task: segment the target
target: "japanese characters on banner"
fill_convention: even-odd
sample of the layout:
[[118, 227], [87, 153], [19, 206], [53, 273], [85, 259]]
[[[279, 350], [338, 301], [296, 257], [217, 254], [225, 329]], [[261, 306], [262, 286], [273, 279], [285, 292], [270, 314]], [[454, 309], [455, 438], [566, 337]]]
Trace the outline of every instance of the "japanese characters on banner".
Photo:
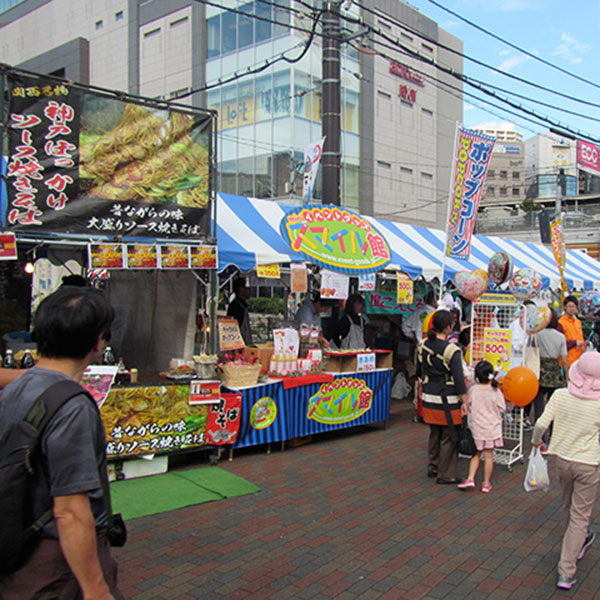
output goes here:
[[312, 194], [319, 166], [325, 140], [323, 137], [319, 142], [313, 142], [308, 144], [305, 149], [304, 158], [303, 196], [303, 200], [306, 205], [312, 200]]
[[279, 264], [271, 264], [267, 265], [257, 265], [256, 269], [258, 277], [276, 279], [280, 279], [280, 268]]
[[205, 440], [207, 444], [217, 445], [232, 444], [236, 441], [239, 430], [241, 418], [242, 394], [223, 393], [218, 403], [210, 406], [207, 418], [206, 433]]
[[458, 126], [456, 136], [456, 151], [453, 182], [449, 204], [449, 214], [446, 232], [447, 236], [446, 247], [446, 255], [455, 259], [468, 260], [470, 253], [471, 241], [476, 217], [486, 175], [495, 142], [495, 138]]
[[349, 422], [359, 417], [371, 408], [373, 399], [373, 390], [367, 386], [365, 380], [348, 377], [343, 377], [326, 384], [321, 385], [317, 393], [310, 397], [308, 403], [307, 419], [312, 419], [323, 424], [332, 425]]
[[503, 372], [509, 370], [511, 354], [511, 336], [512, 334], [510, 329], [494, 328], [485, 327], [484, 332], [484, 347], [483, 358], [492, 364], [494, 368]]
[[397, 272], [397, 302], [399, 303], [408, 304], [412, 303], [413, 299], [414, 289], [413, 281], [408, 274], [401, 272]]
[[391, 251], [386, 239], [371, 224], [368, 220], [353, 212], [333, 206], [321, 206], [317, 208], [305, 207], [291, 210], [284, 215], [280, 223], [280, 231], [283, 239], [294, 250], [310, 261], [326, 269], [351, 274], [373, 273], [381, 270], [391, 261]]
[[359, 282], [358, 287], [359, 291], [374, 291], [376, 287], [376, 276], [375, 272], [370, 274], [365, 274], [359, 275]]
[[294, 293], [305, 293], [307, 290], [307, 269], [305, 263], [291, 263], [290, 266], [291, 290]]
[[209, 175], [212, 117], [199, 111], [167, 110], [157, 108], [150, 103], [125, 102], [111, 95], [94, 92], [50, 79], [27, 76], [8, 72], [9, 90], [7, 190], [8, 197], [5, 219], [8, 230], [71, 233], [91, 235], [196, 239], [209, 236], [210, 214]]
[[363, 353], [357, 355], [357, 372], [371, 372], [375, 370], [376, 366], [376, 360], [375, 353], [371, 352], [372, 353]]
[[562, 215], [550, 222], [551, 244], [555, 261], [561, 277], [561, 287], [563, 292], [569, 289], [564, 278], [564, 272], [566, 261], [566, 256], [565, 241], [563, 233], [563, 224]]
[[237, 349], [244, 348], [245, 344], [240, 331], [238, 321], [234, 318], [220, 317], [217, 322], [217, 326], [219, 343], [219, 350], [223, 352]]
[[338, 299], [343, 300], [348, 298], [349, 292], [349, 276], [343, 274], [325, 270], [321, 271], [321, 278], [320, 297], [326, 299]]
[[17, 258], [17, 247], [16, 242], [15, 235], [11, 233], [4, 233], [0, 235], [0, 260], [15, 259]]
[[596, 175], [600, 175], [600, 146], [578, 139], [576, 143], [577, 153], [577, 167], [590, 172]]

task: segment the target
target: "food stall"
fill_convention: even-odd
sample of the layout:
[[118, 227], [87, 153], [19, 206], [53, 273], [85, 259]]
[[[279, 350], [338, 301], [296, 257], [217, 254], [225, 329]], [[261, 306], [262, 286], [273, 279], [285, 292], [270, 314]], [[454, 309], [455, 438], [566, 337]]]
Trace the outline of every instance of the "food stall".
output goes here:
[[[6, 187], [1, 206], [2, 229], [16, 244], [16, 248], [40, 263], [40, 275], [35, 276], [35, 303], [61, 285], [60, 271], [41, 268], [43, 260], [73, 266], [67, 261], [75, 259], [82, 275], [93, 285], [104, 289], [116, 312], [111, 341], [112, 353], [119, 364], [106, 371], [92, 371], [85, 381], [97, 401], [107, 434], [109, 459], [169, 453], [179, 450], [231, 444], [238, 432], [241, 398], [194, 388], [193, 369], [181, 373], [181, 364], [171, 365], [173, 359], [190, 360], [197, 349], [197, 312], [205, 315], [203, 330], [209, 330], [213, 319], [217, 258], [214, 237], [214, 206], [212, 183], [215, 148], [215, 113], [179, 104], [133, 96], [8, 67], [2, 73], [2, 90], [7, 89], [8, 146]], [[199, 349], [210, 355], [211, 348], [204, 338]]]

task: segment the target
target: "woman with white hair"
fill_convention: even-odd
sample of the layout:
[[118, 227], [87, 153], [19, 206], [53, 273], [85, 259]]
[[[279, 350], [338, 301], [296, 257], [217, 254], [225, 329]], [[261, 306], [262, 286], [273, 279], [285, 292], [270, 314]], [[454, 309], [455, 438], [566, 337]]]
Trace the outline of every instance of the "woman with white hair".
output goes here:
[[568, 387], [556, 389], [534, 427], [531, 444], [539, 447], [544, 433], [553, 422], [553, 428], [548, 453], [556, 455], [559, 479], [562, 491], [567, 522], [558, 565], [558, 588], [570, 589], [574, 586], [577, 561], [583, 558], [587, 549], [596, 537], [589, 527], [597, 492], [600, 472], [600, 446], [599, 442], [600, 426], [600, 354], [596, 352], [587, 352], [569, 368]]

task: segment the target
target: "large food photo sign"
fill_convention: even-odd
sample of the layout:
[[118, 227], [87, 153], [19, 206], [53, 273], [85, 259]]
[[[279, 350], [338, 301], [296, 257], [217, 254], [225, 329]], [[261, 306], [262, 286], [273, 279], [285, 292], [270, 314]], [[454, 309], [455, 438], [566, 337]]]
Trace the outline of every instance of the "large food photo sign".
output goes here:
[[132, 100], [86, 90], [55, 80], [9, 74], [8, 156], [7, 179], [8, 202], [5, 217], [7, 230], [44, 231], [106, 236], [197, 239], [208, 237], [210, 218], [210, 179], [212, 118], [209, 113]]

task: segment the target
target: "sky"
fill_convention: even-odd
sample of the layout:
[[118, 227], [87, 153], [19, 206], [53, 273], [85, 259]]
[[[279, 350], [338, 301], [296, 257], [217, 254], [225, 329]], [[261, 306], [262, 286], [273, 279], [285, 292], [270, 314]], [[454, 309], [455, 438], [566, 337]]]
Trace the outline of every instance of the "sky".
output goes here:
[[[489, 36], [438, 7], [429, 0], [405, 0], [443, 28], [463, 41], [465, 54], [510, 74], [581, 100], [597, 104], [597, 107], [570, 100], [510, 79], [465, 59], [463, 67], [465, 75], [522, 95], [524, 100], [497, 90], [498, 94], [510, 97], [514, 102], [556, 122], [579, 131], [600, 141], [600, 0], [484, 0], [434, 0], [439, 4], [516, 46], [594, 84], [585, 83], [540, 62]], [[552, 124], [536, 124], [483, 104], [465, 97], [463, 120], [465, 125], [474, 126], [483, 123], [511, 121], [526, 139], [538, 133], [547, 133]], [[592, 120], [568, 113], [564, 109], [596, 119]], [[533, 100], [548, 103], [550, 107], [535, 104]], [[504, 105], [500, 101], [488, 98], [497, 105]]]

